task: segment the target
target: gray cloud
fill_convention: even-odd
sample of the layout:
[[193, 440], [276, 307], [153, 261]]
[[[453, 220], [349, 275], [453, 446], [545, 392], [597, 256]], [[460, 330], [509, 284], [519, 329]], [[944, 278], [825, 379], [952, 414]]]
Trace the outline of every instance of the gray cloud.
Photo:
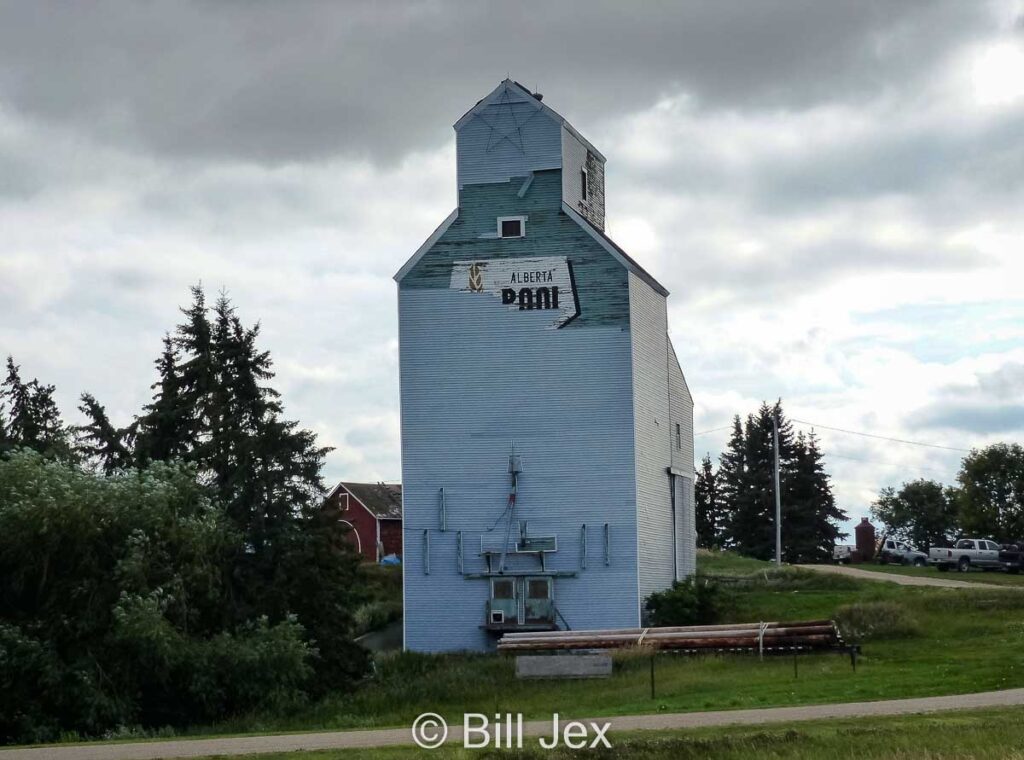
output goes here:
[[483, 95], [507, 74], [558, 95], [558, 107], [582, 124], [652, 104], [662, 94], [685, 91], [714, 109], [797, 108], [822, 100], [861, 98], [896, 80], [908, 87], [951, 47], [987, 29], [992, 23], [983, 4], [957, 2], [769, 0], [753, 3], [686, 2], [649, 5], [642, 10], [620, 2], [434, 2], [380, 3], [364, 2], [72, 4], [52, 2], [4, 3], [0, 18], [0, 94], [30, 117], [89, 130], [94, 136], [177, 157], [238, 157], [269, 163], [315, 159], [341, 153], [391, 162], [417, 147], [433, 148], [450, 138], [448, 127], [469, 104], [467, 94]]
[[1024, 404], [1011, 405], [997, 404], [988, 406], [956, 403], [950, 404], [936, 405], [912, 417], [910, 423], [918, 428], [945, 428], [979, 434], [999, 434], [1019, 432], [1024, 429]]
[[936, 400], [922, 407], [909, 416], [908, 424], [917, 429], [941, 428], [980, 434], [995, 434], [1018, 433], [1024, 430], [1024, 363], [1011, 362], [989, 372], [979, 372], [971, 383], [953, 383], [939, 389]]
[[[950, 445], [1015, 424], [1023, 386], [1013, 366], [963, 384], [964, 362], [982, 368], [1021, 345], [1020, 299], [1004, 285], [1018, 282], [1019, 209], [1024, 201], [1024, 102], [979, 110], [947, 81], [957, 51], [1012, 34], [996, 3], [861, 0], [653, 3], [637, 6], [618, 2], [500, 3], [157, 2], [126, 4], [0, 2], [0, 353], [14, 352], [29, 373], [56, 385], [70, 418], [79, 391], [93, 390], [123, 422], [147, 399], [161, 333], [173, 326], [191, 283], [229, 289], [246, 321], [261, 320], [289, 413], [338, 449], [329, 457], [327, 477], [392, 478], [399, 472], [393, 273], [455, 203], [451, 124], [508, 73], [541, 92], [609, 155], [608, 213], [613, 235], [669, 287], [672, 335], [698, 404], [697, 429], [705, 429], [779, 395], [805, 419], [908, 437], [916, 424]], [[864, 502], [886, 480], [945, 463], [895, 449], [890, 467], [866, 467], [854, 460], [889, 461], [890, 450], [877, 443], [860, 449], [835, 435], [828, 442], [841, 499]], [[714, 451], [726, 436], [715, 434], [697, 443]]]

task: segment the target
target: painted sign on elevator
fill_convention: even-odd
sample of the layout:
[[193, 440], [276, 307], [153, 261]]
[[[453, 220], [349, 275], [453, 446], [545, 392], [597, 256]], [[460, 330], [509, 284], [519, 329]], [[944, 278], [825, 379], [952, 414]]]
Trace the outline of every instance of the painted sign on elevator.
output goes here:
[[491, 296], [499, 304], [512, 311], [530, 311], [541, 310], [554, 312], [553, 327], [560, 328], [580, 314], [571, 263], [564, 257], [542, 257], [538, 258], [498, 259], [453, 262], [450, 287], [457, 290]]

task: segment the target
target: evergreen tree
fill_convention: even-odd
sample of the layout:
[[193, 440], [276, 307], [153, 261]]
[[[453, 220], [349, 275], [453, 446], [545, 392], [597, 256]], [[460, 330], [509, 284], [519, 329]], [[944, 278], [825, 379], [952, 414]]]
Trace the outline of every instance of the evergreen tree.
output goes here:
[[756, 414], [748, 416], [744, 427], [736, 417], [727, 450], [722, 454], [717, 479], [717, 495], [723, 520], [727, 545], [746, 555], [769, 560], [775, 555], [775, 531], [774, 422], [778, 421], [783, 559], [792, 562], [826, 560], [839, 533], [838, 523], [847, 517], [836, 507], [828, 476], [824, 469], [821, 451], [815, 436], [794, 435], [792, 426], [783, 413], [780, 400], [772, 406], [763, 403]]
[[117, 428], [110, 421], [105, 408], [88, 392], [81, 396], [79, 409], [88, 419], [87, 424], [75, 427], [76, 446], [80, 454], [89, 462], [93, 463], [106, 475], [131, 467], [134, 462], [134, 455], [132, 451], [135, 428], [134, 424], [127, 428]]
[[743, 435], [743, 444], [745, 467], [739, 499], [731, 506], [730, 538], [737, 550], [746, 555], [763, 559], [772, 559], [775, 553], [775, 504], [773, 420], [775, 414], [779, 414], [779, 439], [781, 480], [787, 476], [792, 466], [792, 426], [782, 415], [779, 403], [774, 408], [763, 403], [756, 415], [748, 415]]
[[13, 357], [8, 356], [6, 365], [7, 375], [0, 387], [0, 405], [6, 408], [7, 419], [4, 428], [3, 443], [7, 448], [24, 447], [33, 449], [46, 456], [66, 460], [72, 460], [71, 430], [63, 421], [54, 398], [55, 387], [51, 385], [42, 385], [37, 378], [25, 383], [20, 376], [20, 367], [14, 363]]
[[181, 425], [177, 444], [186, 457], [203, 464], [209, 459], [209, 443], [221, 427], [218, 416], [221, 412], [214, 404], [219, 377], [213, 342], [213, 329], [210, 323], [205, 294], [201, 286], [192, 286], [191, 291], [193, 298], [191, 306], [181, 309], [186, 321], [177, 326], [172, 343], [180, 354], [180, 362], [176, 365], [179, 387], [178, 407]]
[[817, 438], [813, 432], [808, 435], [798, 434], [793, 450], [793, 465], [783, 487], [783, 557], [786, 562], [793, 563], [826, 561], [831, 558], [835, 541], [844, 535], [839, 531], [838, 524], [847, 519], [847, 515], [836, 506], [828, 475], [825, 471]]
[[721, 519], [718, 491], [717, 477], [712, 466], [710, 454], [706, 454], [701, 463], [701, 468], [697, 471], [694, 490], [695, 502], [697, 546], [703, 548], [710, 548], [720, 545]]
[[[323, 489], [321, 471], [328, 448], [318, 446], [314, 434], [285, 418], [279, 393], [268, 384], [274, 376], [269, 352], [258, 349], [259, 325], [245, 327], [225, 293], [209, 308], [202, 287], [192, 287], [192, 304], [182, 310], [184, 320], [164, 342], [163, 352], [156, 362], [158, 373], [154, 397], [137, 421], [132, 458], [139, 467], [153, 461], [178, 459], [191, 464], [244, 540], [245, 551], [233, 560], [232, 608], [226, 613], [238, 621], [265, 614], [273, 624], [294, 614], [319, 648], [318, 675], [340, 684], [365, 666], [364, 653], [350, 641], [352, 595], [359, 560], [346, 542], [337, 542], [337, 523], [320, 512]], [[93, 417], [97, 434], [112, 437], [102, 425], [106, 415]]]
[[736, 415], [733, 421], [733, 428], [726, 450], [720, 455], [718, 472], [716, 476], [716, 486], [720, 509], [721, 531], [724, 544], [735, 549], [734, 530], [740, 503], [745, 499], [746, 449], [741, 419]]
[[0, 403], [0, 456], [2, 456], [14, 448], [14, 442], [8, 435], [3, 403]]
[[142, 466], [151, 461], [188, 460], [195, 447], [197, 439], [196, 425], [194, 419], [194, 408], [190, 406], [182, 391], [184, 381], [179, 366], [179, 355], [173, 339], [168, 335], [163, 338], [163, 351], [155, 362], [159, 379], [151, 387], [155, 392], [152, 402], [144, 407], [143, 414], [136, 422], [137, 436], [134, 454], [137, 464]]

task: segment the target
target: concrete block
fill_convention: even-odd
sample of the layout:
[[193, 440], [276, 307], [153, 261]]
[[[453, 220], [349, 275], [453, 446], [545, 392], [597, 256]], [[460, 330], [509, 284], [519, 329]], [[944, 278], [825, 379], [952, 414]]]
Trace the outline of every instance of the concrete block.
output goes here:
[[567, 679], [606, 678], [612, 675], [612, 659], [610, 655], [584, 655], [560, 654], [558, 655], [520, 655], [516, 657], [516, 677], [522, 679]]

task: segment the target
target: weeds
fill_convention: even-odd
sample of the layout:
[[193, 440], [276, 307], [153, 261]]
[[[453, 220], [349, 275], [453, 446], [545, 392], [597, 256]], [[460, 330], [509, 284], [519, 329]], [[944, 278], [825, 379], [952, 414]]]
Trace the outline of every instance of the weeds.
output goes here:
[[921, 629], [919, 624], [903, 605], [888, 601], [847, 604], [836, 610], [835, 618], [843, 637], [854, 644], [870, 640], [885, 639], [908, 638], [920, 635]]

